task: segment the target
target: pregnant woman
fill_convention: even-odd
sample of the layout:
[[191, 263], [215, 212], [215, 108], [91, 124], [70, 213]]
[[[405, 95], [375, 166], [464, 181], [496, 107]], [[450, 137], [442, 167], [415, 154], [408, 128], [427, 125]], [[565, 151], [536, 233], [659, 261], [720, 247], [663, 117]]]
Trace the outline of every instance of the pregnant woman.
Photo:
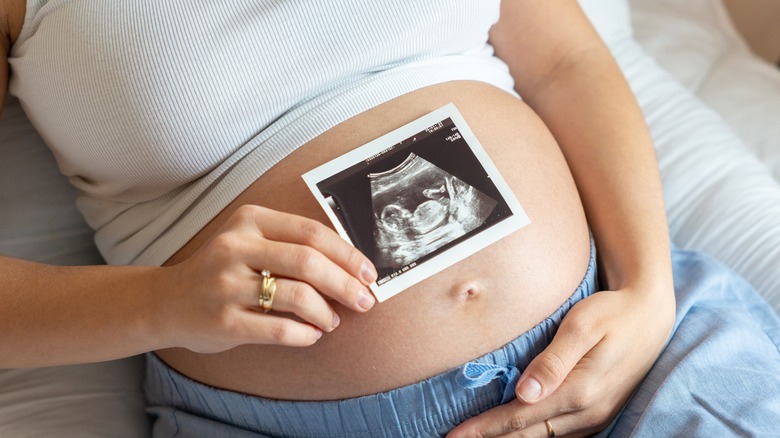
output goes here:
[[[674, 318], [671, 264], [660, 184], [650, 140], [639, 111], [613, 60], [574, 1], [440, 0], [206, 2], [86, 0], [3, 0], [1, 18], [10, 68], [10, 87], [57, 158], [60, 169], [81, 192], [78, 203], [109, 266], [66, 268], [0, 258], [1, 367], [37, 366], [104, 360], [148, 352], [147, 394], [157, 435], [187, 434], [245, 436], [438, 435], [463, 424], [454, 433], [504, 434], [522, 429], [533, 436], [592, 433], [607, 426], [655, 360], [669, 335]], [[334, 232], [300, 175], [450, 102], [457, 107], [527, 212], [532, 224], [377, 306], [367, 287], [377, 278], [374, 267]], [[265, 313], [259, 301], [268, 272], [276, 283], [271, 312]]]

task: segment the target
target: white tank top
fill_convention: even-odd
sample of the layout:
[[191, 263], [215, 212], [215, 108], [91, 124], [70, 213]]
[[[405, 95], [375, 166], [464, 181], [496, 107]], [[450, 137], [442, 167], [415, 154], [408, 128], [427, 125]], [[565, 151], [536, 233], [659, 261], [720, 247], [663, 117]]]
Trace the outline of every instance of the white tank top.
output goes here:
[[264, 172], [294, 150], [344, 120], [398, 96], [429, 85], [454, 80], [480, 80], [512, 92], [513, 84], [506, 65], [496, 58], [487, 42], [488, 31], [498, 18], [500, 0], [237, 0], [224, 2], [181, 0], [27, 0], [27, 13], [21, 35], [9, 54], [12, 72], [10, 90], [20, 100], [31, 121], [53, 151], [60, 169], [80, 191], [77, 205], [96, 234], [96, 243], [108, 264], [162, 264]]

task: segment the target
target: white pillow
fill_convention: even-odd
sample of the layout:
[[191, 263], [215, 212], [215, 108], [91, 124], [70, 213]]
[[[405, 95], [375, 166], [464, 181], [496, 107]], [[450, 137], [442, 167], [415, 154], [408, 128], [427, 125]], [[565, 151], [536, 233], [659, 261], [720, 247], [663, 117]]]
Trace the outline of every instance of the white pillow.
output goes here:
[[[705, 252], [725, 262], [751, 282], [776, 310], [780, 311], [780, 187], [766, 166], [752, 154], [744, 142], [717, 113], [699, 101], [695, 96], [655, 63], [627, 32], [614, 32], [614, 26], [603, 32], [603, 23], [595, 16], [594, 22], [618, 61], [643, 110], [654, 140], [663, 182], [672, 240], [683, 248]], [[590, 16], [595, 5], [605, 8], [625, 2], [621, 0], [587, 0], [581, 2]], [[670, 21], [677, 12], [676, 2], [670, 0], [658, 9], [659, 14], [665, 12]], [[765, 119], [764, 123], [774, 125], [780, 120], [780, 112], [774, 111], [771, 123]], [[689, 76], [689, 83], [696, 83], [695, 77]], [[646, 0], [645, 4], [656, 3]], [[750, 87], [749, 83], [740, 86]]]
[[[141, 384], [143, 377], [143, 357], [134, 357], [118, 361], [94, 364], [36, 369], [0, 370], [0, 437], [121, 437], [136, 438], [149, 436], [149, 425], [145, 414]], [[53, 264], [103, 264], [92, 242], [92, 234], [75, 208], [75, 192], [64, 177], [58, 173], [53, 157], [32, 128], [15, 99], [9, 99], [0, 120], [0, 233], [0, 254]]]
[[144, 411], [145, 403], [139, 387], [144, 364], [141, 356], [132, 358], [102, 363], [34, 369], [0, 370], [0, 436], [18, 438], [48, 437], [69, 438], [95, 437], [146, 438], [150, 437], [150, 427]]
[[718, 112], [743, 139], [745, 143], [772, 172], [776, 179], [780, 180], [780, 93], [780, 69], [753, 54], [730, 21], [728, 12], [720, 0], [631, 0], [636, 39], [662, 66], [706, 103]]

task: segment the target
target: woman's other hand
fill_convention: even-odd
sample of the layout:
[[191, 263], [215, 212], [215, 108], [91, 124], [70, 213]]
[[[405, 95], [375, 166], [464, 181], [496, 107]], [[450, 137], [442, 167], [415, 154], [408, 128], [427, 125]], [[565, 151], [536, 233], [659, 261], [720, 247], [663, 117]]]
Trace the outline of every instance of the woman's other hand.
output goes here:
[[501, 2], [501, 17], [491, 30], [490, 39], [497, 56], [508, 64], [518, 92], [539, 115], [556, 138], [573, 174], [599, 254], [600, 276], [610, 290], [595, 294], [576, 304], [564, 319], [552, 343], [530, 364], [519, 380], [517, 391], [521, 398], [469, 420], [456, 429], [452, 436], [553, 436], [583, 436], [604, 428], [617, 413], [654, 362], [668, 338], [674, 321], [674, 300], [669, 243], [662, 188], [652, 142], [639, 107], [613, 58], [576, 1], [537, 1]]
[[[338, 326], [339, 318], [331, 299], [354, 311], [365, 312], [376, 302], [367, 287], [376, 279], [376, 271], [369, 260], [334, 231], [318, 221], [257, 206], [245, 205], [237, 210], [210, 240], [184, 262], [160, 270], [166, 286], [159, 298], [158, 333], [170, 337], [164, 341], [171, 347], [184, 347], [199, 353], [220, 352], [242, 344], [274, 344], [290, 346], [309, 346], [318, 340], [324, 332], [330, 332]], [[273, 312], [265, 313], [260, 304], [263, 277], [261, 270], [268, 270], [276, 279], [276, 290], [273, 300]]]
[[637, 288], [599, 292], [576, 304], [564, 319], [553, 341], [523, 372], [516, 387], [517, 399], [468, 420], [453, 430], [447, 437], [545, 437], [550, 435], [544, 420], [549, 420], [556, 437], [588, 436], [605, 428], [619, 412], [638, 384], [650, 369], [669, 337], [674, 321], [674, 302], [672, 294]]

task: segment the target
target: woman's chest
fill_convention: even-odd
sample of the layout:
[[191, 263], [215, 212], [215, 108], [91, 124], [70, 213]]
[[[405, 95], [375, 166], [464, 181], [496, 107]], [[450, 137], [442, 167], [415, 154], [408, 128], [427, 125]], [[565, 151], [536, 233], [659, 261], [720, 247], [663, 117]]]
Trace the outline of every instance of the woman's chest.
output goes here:
[[[416, 61], [464, 53], [484, 47], [489, 28], [498, 17], [498, 1], [458, 0], [410, 1], [235, 1], [231, 2], [64, 0], [28, 0], [27, 19], [10, 59], [13, 73], [11, 92], [19, 96], [27, 112], [54, 151], [75, 169], [83, 166], [78, 157], [94, 155], [98, 150], [107, 157], [123, 157], [129, 149], [143, 148], [149, 163], [169, 163], [187, 170], [168, 169], [171, 173], [183, 172], [191, 176], [207, 171], [288, 111], [314, 97], [344, 87], [360, 79]], [[187, 160], [193, 147], [200, 151], [198, 160]]]

